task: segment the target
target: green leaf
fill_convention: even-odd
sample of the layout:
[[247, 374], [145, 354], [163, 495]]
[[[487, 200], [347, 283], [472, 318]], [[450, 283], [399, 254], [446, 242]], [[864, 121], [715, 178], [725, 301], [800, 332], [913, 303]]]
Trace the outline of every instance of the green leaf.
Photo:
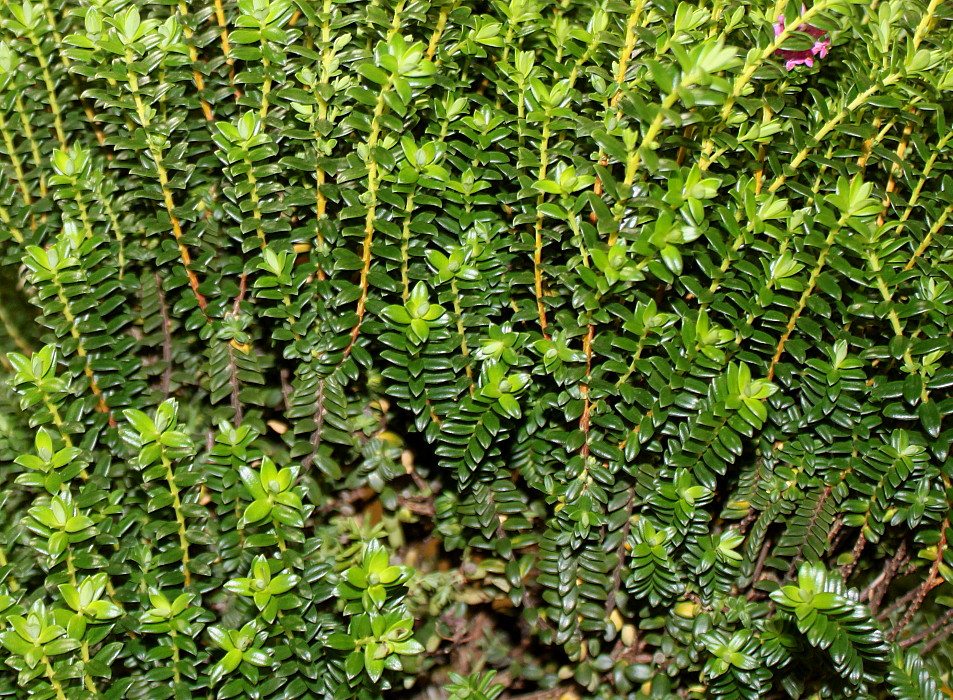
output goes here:
[[938, 408], [936, 402], [932, 401], [928, 401], [920, 404], [917, 412], [923, 427], [932, 438], [937, 438], [940, 432], [942, 419]]
[[[346, 634], [336, 633], [329, 636], [325, 642], [327, 646], [333, 649], [348, 651], [353, 650], [355, 646], [354, 640]], [[349, 671], [349, 675], [353, 676]]]

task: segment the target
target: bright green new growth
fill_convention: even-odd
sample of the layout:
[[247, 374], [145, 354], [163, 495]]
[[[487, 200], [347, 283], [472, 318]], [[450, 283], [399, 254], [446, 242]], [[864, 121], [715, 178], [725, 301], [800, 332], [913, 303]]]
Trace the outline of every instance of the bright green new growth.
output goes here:
[[949, 694], [953, 623], [951, 279], [953, 8], [941, 0], [557, 0], [225, 0], [149, 4], [126, 0], [7, 1], [0, 8], [0, 504], [0, 697], [69, 699], [529, 698], [941, 698]]

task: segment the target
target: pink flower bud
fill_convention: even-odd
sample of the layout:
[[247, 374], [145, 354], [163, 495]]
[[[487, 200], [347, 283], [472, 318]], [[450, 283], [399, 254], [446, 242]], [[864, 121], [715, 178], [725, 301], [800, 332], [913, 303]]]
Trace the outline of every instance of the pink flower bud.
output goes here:
[[827, 54], [831, 43], [828, 39], [824, 41], [816, 41], [814, 45], [811, 50], [812, 53], [816, 55], [820, 58], [824, 58]]
[[[826, 31], [810, 25], [803, 24], [798, 27], [798, 31], [805, 33], [814, 38], [815, 41], [811, 49], [798, 51], [779, 48], [774, 53], [785, 60], [785, 68], [789, 71], [799, 65], [805, 65], [813, 68], [815, 55], [819, 60], [826, 56], [831, 45], [831, 40], [821, 38], [827, 35]], [[782, 14], [773, 25], [775, 38], [779, 37], [785, 30], [785, 20]], [[802, 15], [805, 10], [802, 6]]]

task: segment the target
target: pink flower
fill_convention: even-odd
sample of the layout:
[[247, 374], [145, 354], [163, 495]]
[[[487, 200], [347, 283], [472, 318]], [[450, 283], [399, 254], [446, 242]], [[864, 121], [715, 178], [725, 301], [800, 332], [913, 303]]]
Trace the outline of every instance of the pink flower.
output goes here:
[[[811, 49], [796, 51], [778, 48], [774, 53], [785, 60], [785, 68], [789, 71], [800, 64], [813, 68], [815, 56], [820, 59], [824, 58], [827, 54], [831, 45], [831, 40], [823, 38], [827, 35], [826, 31], [810, 25], [803, 24], [798, 27], [798, 31], [803, 32], [814, 38], [815, 41]], [[782, 14], [773, 26], [774, 32], [776, 38], [784, 32], [785, 26], [785, 19]]]

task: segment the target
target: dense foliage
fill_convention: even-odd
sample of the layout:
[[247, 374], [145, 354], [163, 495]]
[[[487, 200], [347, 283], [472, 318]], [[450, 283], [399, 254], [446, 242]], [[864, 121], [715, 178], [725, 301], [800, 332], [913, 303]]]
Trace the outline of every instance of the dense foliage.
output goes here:
[[0, 12], [0, 342], [4, 347], [0, 409], [0, 697], [78, 699], [474, 698], [939, 698], [949, 694], [953, 616], [951, 281], [953, 6], [941, 0], [593, 0], [216, 0], [198, 3], [115, 0], [5, 0]]

